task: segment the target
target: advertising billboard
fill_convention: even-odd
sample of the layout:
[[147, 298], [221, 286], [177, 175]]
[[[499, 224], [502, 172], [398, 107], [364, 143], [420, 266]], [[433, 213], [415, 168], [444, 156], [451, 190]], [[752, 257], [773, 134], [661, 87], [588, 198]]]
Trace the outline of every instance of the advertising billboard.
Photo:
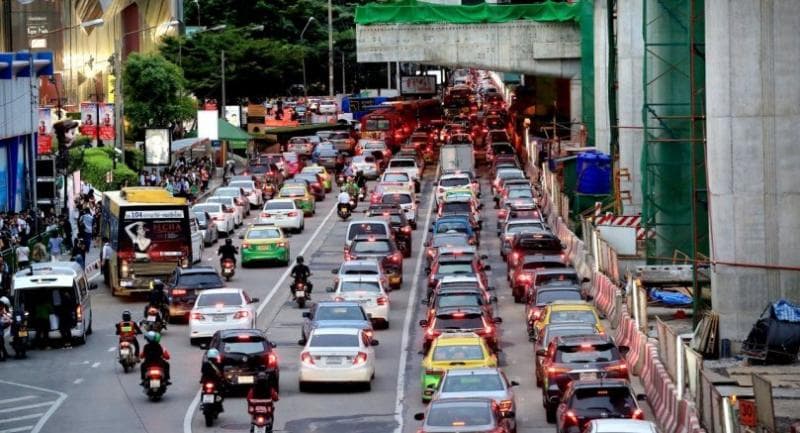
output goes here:
[[418, 76], [405, 76], [401, 77], [401, 86], [400, 93], [404, 95], [432, 95], [436, 94], [436, 76], [428, 75], [422, 75]]
[[171, 162], [171, 154], [170, 150], [171, 144], [171, 137], [169, 129], [147, 129], [145, 132], [144, 151], [145, 157], [145, 165], [150, 166], [169, 166]]

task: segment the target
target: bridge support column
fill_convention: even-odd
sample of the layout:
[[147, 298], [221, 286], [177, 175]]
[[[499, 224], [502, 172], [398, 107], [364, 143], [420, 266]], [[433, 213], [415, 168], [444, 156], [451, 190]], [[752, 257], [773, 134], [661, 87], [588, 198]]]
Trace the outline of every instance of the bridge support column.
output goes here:
[[571, 141], [578, 144], [581, 138], [582, 114], [582, 81], [580, 77], [576, 77], [571, 79], [570, 80], [570, 122], [572, 123], [571, 128]]

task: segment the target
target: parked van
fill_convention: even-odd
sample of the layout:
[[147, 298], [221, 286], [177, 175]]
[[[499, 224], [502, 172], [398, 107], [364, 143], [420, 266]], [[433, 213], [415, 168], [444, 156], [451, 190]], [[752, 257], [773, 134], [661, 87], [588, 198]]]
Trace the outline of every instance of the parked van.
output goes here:
[[439, 167], [440, 173], [451, 171], [473, 171], [475, 167], [474, 155], [472, 146], [468, 144], [447, 144], [440, 147], [440, 156]]
[[[92, 316], [90, 291], [97, 288], [96, 283], [89, 283], [83, 268], [77, 262], [46, 262], [32, 264], [30, 268], [19, 271], [13, 277], [12, 287], [13, 307], [15, 311], [25, 311], [29, 316], [29, 335], [32, 340], [36, 338], [36, 332], [41, 329], [48, 329], [48, 338], [60, 340], [59, 323], [60, 309], [68, 304], [72, 310], [71, 337], [75, 343], [84, 344], [88, 335], [92, 334]], [[47, 314], [48, 319], [37, 319], [37, 313]]]

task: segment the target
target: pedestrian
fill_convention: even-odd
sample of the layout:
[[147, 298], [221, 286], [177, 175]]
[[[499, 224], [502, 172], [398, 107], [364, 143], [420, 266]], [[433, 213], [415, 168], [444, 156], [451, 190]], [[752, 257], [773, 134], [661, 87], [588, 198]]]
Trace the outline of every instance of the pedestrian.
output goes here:
[[110, 281], [110, 261], [113, 251], [108, 238], [103, 236], [103, 246], [101, 252], [102, 274], [103, 272], [104, 282], [108, 285]]
[[[63, 289], [59, 292], [60, 298], [60, 305], [56, 307], [59, 321], [59, 326], [58, 326], [62, 340], [62, 346], [69, 349], [71, 346], [72, 336], [71, 331], [74, 325], [73, 315], [76, 309], [76, 304], [74, 299], [69, 290]], [[53, 291], [54, 295], [59, 291]]]
[[28, 267], [30, 264], [30, 248], [26, 244], [22, 243], [18, 243], [16, 248], [17, 264], [17, 269], [22, 269]]
[[60, 261], [61, 256], [63, 247], [63, 238], [60, 232], [56, 231], [50, 238], [48, 242], [52, 261]]
[[36, 346], [42, 349], [49, 346], [49, 332], [51, 328], [50, 317], [52, 313], [52, 303], [40, 298], [35, 302], [34, 313], [34, 328], [36, 332], [36, 341], [35, 339]]
[[8, 265], [2, 256], [0, 256], [0, 296], [10, 296], [11, 281], [12, 279], [10, 270]]
[[71, 252], [71, 257], [73, 261], [76, 261], [85, 271], [85, 258], [86, 252], [84, 246], [84, 240], [79, 238], [76, 241]]
[[0, 299], [0, 362], [5, 362], [8, 357], [8, 355], [5, 344], [5, 330], [10, 327], [12, 322], [10, 301], [7, 297], [3, 296]]
[[80, 218], [80, 222], [83, 227], [85, 249], [85, 253], [89, 252], [92, 241], [94, 224], [94, 218], [92, 214], [89, 210], [86, 210], [82, 217]]

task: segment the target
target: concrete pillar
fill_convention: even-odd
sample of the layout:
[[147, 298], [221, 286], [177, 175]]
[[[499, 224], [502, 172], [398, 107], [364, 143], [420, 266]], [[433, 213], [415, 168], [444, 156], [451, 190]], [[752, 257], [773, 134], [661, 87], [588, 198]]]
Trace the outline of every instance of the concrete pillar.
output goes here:
[[617, 0], [617, 49], [618, 60], [617, 64], [618, 78], [617, 100], [618, 106], [620, 169], [627, 169], [630, 174], [630, 180], [620, 179], [620, 191], [631, 191], [632, 203], [624, 202], [623, 213], [629, 215], [641, 213], [642, 197], [640, 163], [644, 138], [644, 130], [640, 129], [642, 125], [643, 89], [643, 61], [644, 57], [643, 20], [643, 2], [639, 0]]
[[608, 63], [609, 55], [608, 50], [609, 42], [607, 1], [603, 0], [595, 0], [594, 5], [594, 29], [593, 33], [594, 53], [594, 77], [595, 143], [596, 148], [605, 153], [610, 153], [610, 121], [608, 99], [608, 82], [609, 78], [608, 71]]
[[571, 141], [574, 143], [578, 143], [580, 139], [580, 134], [582, 118], [582, 82], [580, 76], [571, 78], [569, 87], [570, 95], [570, 120], [572, 124], [571, 131]]
[[[800, 36], [800, 2], [765, 0], [705, 0], [706, 38], [707, 168], [709, 180], [712, 257], [716, 261], [784, 266], [800, 266], [800, 161], [797, 143], [797, 128], [800, 123]], [[767, 304], [781, 298], [800, 302], [800, 272], [758, 269], [716, 264], [712, 269], [712, 307], [720, 316], [720, 338], [742, 341]]]

